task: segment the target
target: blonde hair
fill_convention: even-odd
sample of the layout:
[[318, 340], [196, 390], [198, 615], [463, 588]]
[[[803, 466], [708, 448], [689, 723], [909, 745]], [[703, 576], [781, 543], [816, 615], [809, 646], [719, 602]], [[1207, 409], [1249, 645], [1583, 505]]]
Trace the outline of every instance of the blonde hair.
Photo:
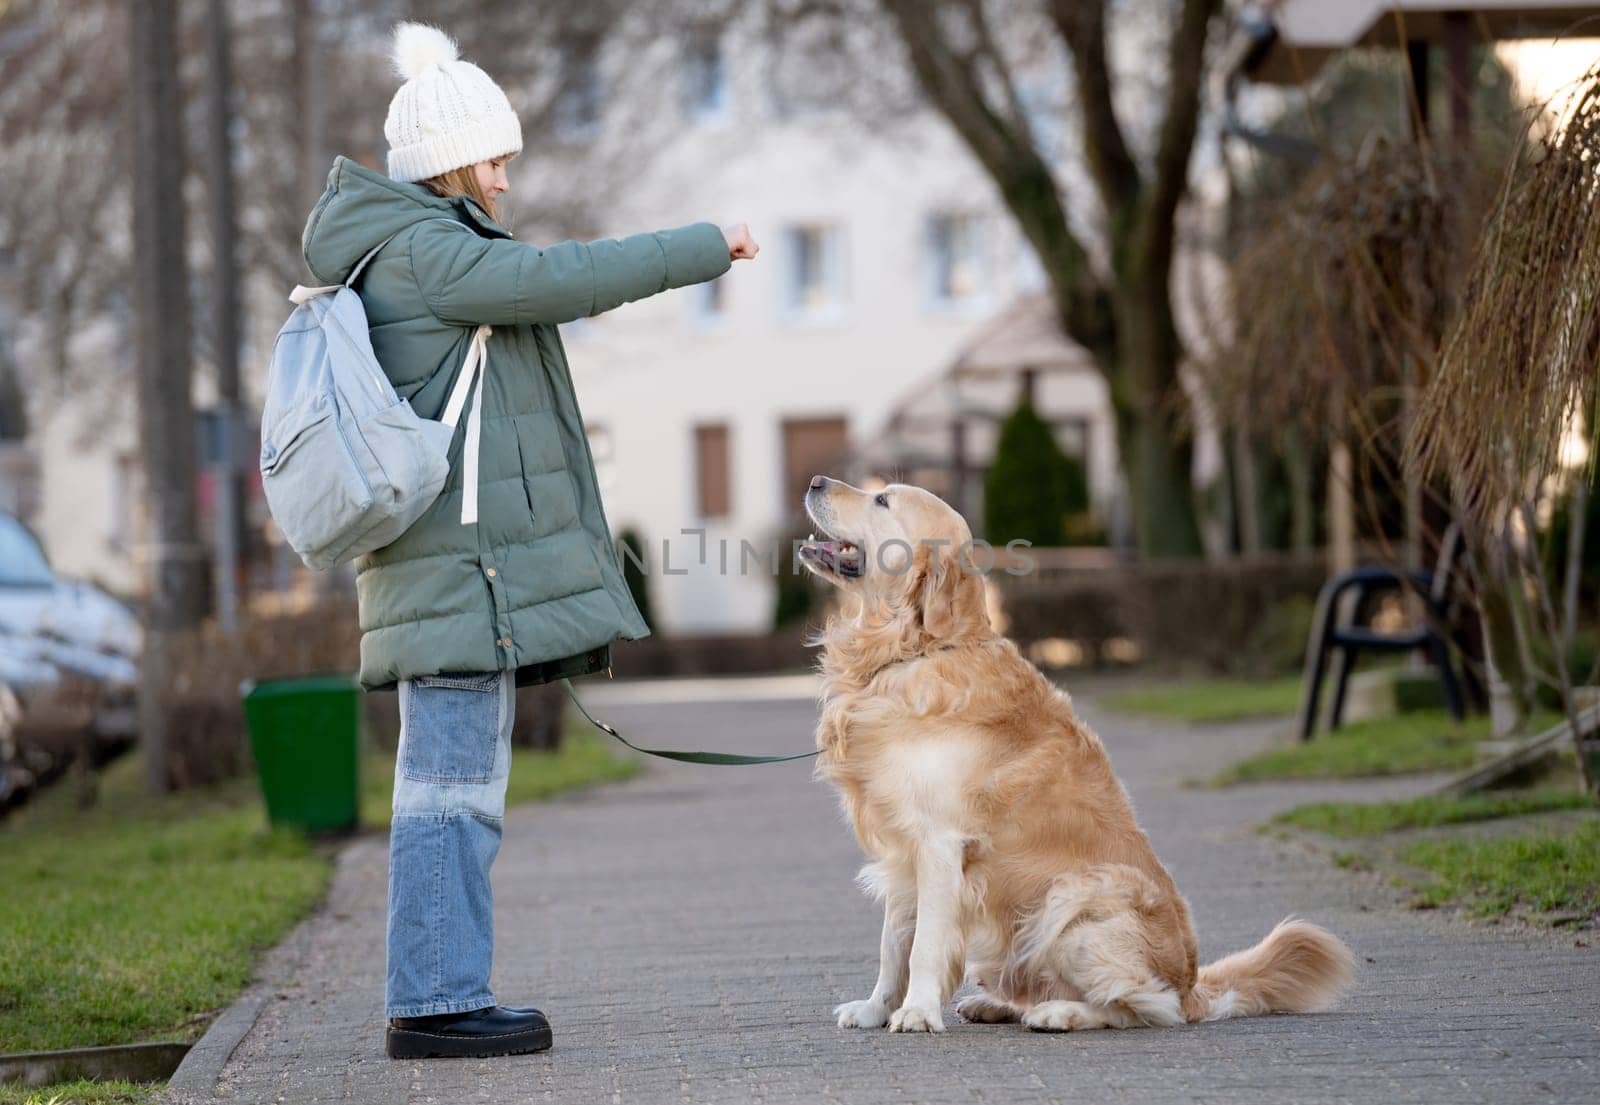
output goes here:
[[485, 193], [478, 181], [474, 166], [469, 164], [445, 172], [418, 182], [436, 195], [447, 198], [463, 195], [468, 196], [477, 202], [497, 224], [502, 221], [493, 199]]

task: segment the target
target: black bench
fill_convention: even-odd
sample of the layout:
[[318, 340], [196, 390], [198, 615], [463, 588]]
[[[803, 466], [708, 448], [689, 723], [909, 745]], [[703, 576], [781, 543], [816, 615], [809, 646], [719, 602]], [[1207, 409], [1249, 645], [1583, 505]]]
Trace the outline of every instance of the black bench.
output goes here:
[[[1459, 601], [1454, 589], [1454, 562], [1460, 542], [1460, 527], [1453, 523], [1444, 532], [1435, 570], [1408, 570], [1376, 565], [1363, 566], [1329, 579], [1320, 592], [1308, 645], [1299, 724], [1299, 739], [1309, 741], [1315, 732], [1322, 686], [1331, 657], [1335, 680], [1328, 728], [1335, 729], [1341, 724], [1350, 673], [1361, 652], [1390, 653], [1422, 652], [1437, 671], [1446, 708], [1457, 721], [1465, 716], [1461, 677], [1457, 675], [1452, 658], [1451, 640]], [[1382, 594], [1409, 591], [1422, 602], [1422, 624], [1393, 631], [1376, 630], [1370, 623], [1372, 601]]]

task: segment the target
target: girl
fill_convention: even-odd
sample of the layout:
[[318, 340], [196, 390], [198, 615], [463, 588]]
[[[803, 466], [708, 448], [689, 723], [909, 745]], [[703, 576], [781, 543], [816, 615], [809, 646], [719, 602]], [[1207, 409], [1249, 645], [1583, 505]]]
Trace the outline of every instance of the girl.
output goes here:
[[489, 870], [500, 844], [515, 688], [608, 669], [610, 642], [649, 633], [625, 586], [609, 530], [557, 325], [675, 287], [711, 280], [758, 251], [744, 223], [721, 229], [707, 222], [615, 240], [569, 241], [542, 249], [518, 242], [497, 220], [496, 198], [508, 190], [506, 162], [521, 149], [520, 123], [502, 90], [437, 28], [406, 22], [395, 27], [392, 58], [404, 82], [389, 106], [387, 176], [339, 156], [302, 235], [304, 258], [317, 283], [340, 283], [376, 248], [354, 285], [366, 308], [373, 350], [401, 397], [422, 417], [438, 419], [470, 354], [479, 372], [451, 451], [452, 473], [437, 501], [400, 539], [355, 561], [362, 631], [359, 679], [364, 691], [397, 688], [400, 722], [390, 847], [386, 1000], [388, 1054], [395, 1058], [512, 1054], [549, 1048], [551, 1027], [538, 1009], [499, 1006], [491, 993], [492, 901]]

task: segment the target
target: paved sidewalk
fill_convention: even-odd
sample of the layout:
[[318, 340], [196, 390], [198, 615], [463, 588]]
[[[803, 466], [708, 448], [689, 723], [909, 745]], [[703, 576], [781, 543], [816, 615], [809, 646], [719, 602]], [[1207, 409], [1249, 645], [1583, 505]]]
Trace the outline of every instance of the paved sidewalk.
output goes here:
[[[1401, 790], [1416, 783], [1257, 786], [1224, 792], [1181, 789], [1179, 783], [1267, 744], [1271, 727], [1255, 724], [1194, 731], [1109, 715], [1080, 696], [1080, 708], [1104, 737], [1148, 832], [1193, 906], [1204, 961], [1252, 943], [1291, 911], [1329, 926], [1352, 944], [1360, 967], [1356, 992], [1330, 1014], [1250, 1019], [1172, 1029], [1038, 1035], [1016, 1026], [967, 1026], [947, 1012], [948, 1033], [929, 1037], [836, 1029], [828, 1012], [836, 1002], [867, 996], [875, 974], [879, 915], [851, 882], [860, 858], [830, 794], [804, 763], [745, 768], [690, 767], [655, 761], [641, 780], [511, 812], [496, 869], [496, 995], [508, 1003], [537, 1003], [552, 1016], [557, 1047], [543, 1056], [397, 1063], [382, 1056], [385, 842], [366, 839], [345, 851], [329, 902], [271, 960], [265, 1009], [225, 1066], [213, 1100], [244, 1103], [383, 1102], [1116, 1102], [1580, 1102], [1600, 1099], [1600, 949], [1575, 947], [1572, 935], [1509, 931], [1390, 908], [1374, 888], [1250, 827], [1271, 812], [1314, 798]], [[658, 746], [770, 751], [808, 747], [815, 707], [807, 698], [698, 702], [692, 686], [655, 705], [617, 685], [611, 706], [597, 687], [592, 708], [635, 738]]]

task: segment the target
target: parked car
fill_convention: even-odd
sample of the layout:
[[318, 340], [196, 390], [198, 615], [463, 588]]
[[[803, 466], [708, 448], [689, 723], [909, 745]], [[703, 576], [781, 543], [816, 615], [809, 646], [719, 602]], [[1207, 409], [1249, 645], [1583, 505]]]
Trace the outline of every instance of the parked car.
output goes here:
[[35, 786], [59, 773], [79, 754], [98, 759], [133, 740], [136, 732], [136, 692], [141, 630], [133, 610], [90, 583], [58, 577], [50, 567], [39, 540], [15, 516], [0, 511], [0, 809], [13, 804]]

